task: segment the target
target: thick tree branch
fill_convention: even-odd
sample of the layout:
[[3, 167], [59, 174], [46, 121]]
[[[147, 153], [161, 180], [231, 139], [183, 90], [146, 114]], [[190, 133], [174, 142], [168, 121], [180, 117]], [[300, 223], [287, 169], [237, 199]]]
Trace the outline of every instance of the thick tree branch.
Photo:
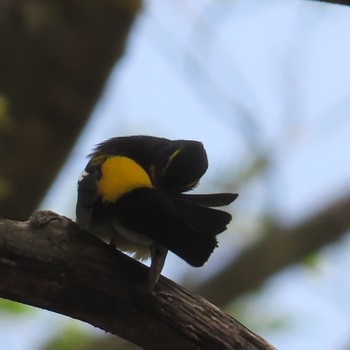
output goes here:
[[147, 286], [147, 268], [80, 229], [70, 220], [53, 213], [40, 211], [33, 214], [28, 222], [0, 220], [0, 296], [6, 298], [47, 309], [82, 320], [107, 331], [127, 339], [147, 349], [249, 349], [270, 350], [275, 349], [261, 338], [202, 298], [192, 294], [165, 278], [161, 278], [154, 291], [150, 292]]
[[262, 283], [270, 276], [286, 267], [298, 262], [308, 255], [333, 242], [340, 238], [350, 227], [350, 196], [347, 196], [298, 225], [290, 228], [276, 228], [270, 232], [250, 247], [246, 249], [223, 270], [208, 281], [194, 288], [196, 292], [202, 295], [209, 300], [217, 305], [223, 306], [231, 301], [241, 294], [258, 287]]

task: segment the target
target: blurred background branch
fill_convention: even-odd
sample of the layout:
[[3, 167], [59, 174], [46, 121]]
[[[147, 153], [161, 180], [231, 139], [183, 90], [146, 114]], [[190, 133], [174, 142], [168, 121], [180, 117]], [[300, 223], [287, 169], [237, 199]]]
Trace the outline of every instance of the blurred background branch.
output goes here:
[[293, 227], [288, 228], [274, 227], [267, 231], [265, 235], [241, 252], [235, 259], [212, 278], [199, 285], [193, 286], [195, 291], [217, 305], [224, 307], [234, 299], [245, 293], [255, 290], [271, 276], [281, 270], [289, 266], [298, 262], [302, 262], [308, 255], [313, 254], [326, 245], [336, 241], [350, 229], [350, 196], [347, 196], [325, 209], [320, 211], [313, 217]]
[[69, 1], [21, 0], [2, 0], [0, 6], [0, 95], [3, 108], [0, 123], [0, 216], [15, 219], [26, 219], [39, 204], [66, 159], [83, 127], [86, 123], [95, 104], [102, 91], [107, 78], [116, 61], [122, 56], [129, 31], [140, 7], [140, 0]]
[[317, 1], [330, 3], [342, 5], [350, 5], [350, 1], [342, 0], [311, 0], [313, 1]]

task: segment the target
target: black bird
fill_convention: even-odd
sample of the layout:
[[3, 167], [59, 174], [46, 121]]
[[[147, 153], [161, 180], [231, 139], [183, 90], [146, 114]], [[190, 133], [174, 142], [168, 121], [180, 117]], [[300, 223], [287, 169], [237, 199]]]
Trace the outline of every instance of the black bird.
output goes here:
[[228, 205], [239, 196], [233, 193], [203, 194], [191, 194], [183, 193], [194, 188], [208, 168], [207, 152], [199, 141], [175, 140], [148, 136], [113, 137], [97, 145], [93, 152], [89, 155], [90, 159], [78, 182], [78, 197], [76, 210], [77, 224], [102, 239], [111, 241], [118, 249], [131, 253], [138, 259], [145, 259], [151, 255], [151, 265], [148, 280], [149, 285], [152, 289], [157, 282], [165, 261], [168, 249], [193, 266], [198, 267], [205, 263], [217, 245], [216, 235], [224, 231], [232, 216], [224, 211], [210, 208]]

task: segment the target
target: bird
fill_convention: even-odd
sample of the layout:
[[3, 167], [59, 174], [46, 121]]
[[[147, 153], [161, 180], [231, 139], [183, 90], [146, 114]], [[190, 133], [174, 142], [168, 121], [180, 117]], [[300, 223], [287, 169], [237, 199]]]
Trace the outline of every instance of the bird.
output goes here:
[[213, 208], [231, 204], [237, 197], [238, 193], [193, 194], [188, 192], [196, 187], [209, 166], [207, 156], [202, 142], [191, 140], [170, 140], [166, 138], [144, 135], [114, 137], [98, 144], [88, 156], [89, 160], [78, 181], [77, 191], [76, 222], [83, 229], [103, 240], [109, 242], [121, 251], [129, 253], [139, 261], [152, 257], [148, 275], [148, 287], [153, 290], [162, 271], [169, 250], [192, 266], [200, 267], [207, 261], [217, 245], [216, 236], [226, 230], [232, 216], [228, 212]]

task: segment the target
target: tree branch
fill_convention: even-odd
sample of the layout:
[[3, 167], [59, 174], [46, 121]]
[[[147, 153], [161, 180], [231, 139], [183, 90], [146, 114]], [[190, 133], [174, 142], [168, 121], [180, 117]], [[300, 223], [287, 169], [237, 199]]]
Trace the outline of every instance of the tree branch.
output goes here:
[[310, 0], [313, 1], [324, 2], [336, 4], [343, 5], [348, 5], [348, 6], [350, 5], [350, 1], [348, 0]]
[[6, 298], [54, 311], [86, 322], [131, 341], [146, 349], [229, 349], [270, 350], [275, 349], [261, 338], [202, 298], [194, 295], [162, 276], [153, 293], [147, 289], [147, 268], [143, 265], [116, 250], [81, 229], [73, 222], [52, 212], [36, 211], [27, 222], [0, 220], [0, 296]]
[[[273, 274], [294, 263], [299, 262], [308, 255], [333, 242], [340, 238], [350, 227], [350, 196], [347, 196], [298, 225], [290, 228], [275, 228], [261, 239], [251, 246], [246, 249], [225, 268], [211, 279], [198, 286], [194, 287], [195, 291], [217, 305], [223, 306], [238, 296], [257, 287]], [[215, 287], [220, 285], [220, 289]]]

